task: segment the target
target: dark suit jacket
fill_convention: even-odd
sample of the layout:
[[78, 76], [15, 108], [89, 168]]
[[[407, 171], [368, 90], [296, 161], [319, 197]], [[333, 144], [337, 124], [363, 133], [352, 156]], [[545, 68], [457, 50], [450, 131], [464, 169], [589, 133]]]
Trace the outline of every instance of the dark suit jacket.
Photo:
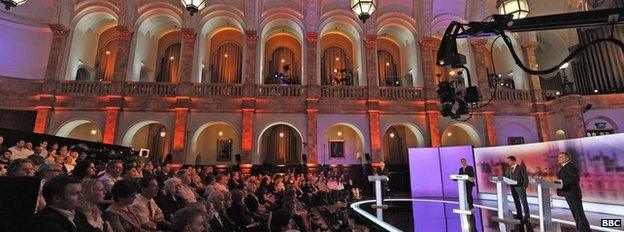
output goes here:
[[113, 231], [118, 232], [124, 232], [124, 231], [128, 232], [139, 231], [141, 227], [138, 217], [135, 219], [131, 218], [125, 213], [119, 211], [111, 207], [104, 211], [102, 215], [103, 219], [109, 222]]
[[238, 203], [233, 203], [229, 209], [227, 209], [227, 215], [233, 222], [242, 227], [248, 226], [254, 222], [253, 217], [244, 204]]
[[560, 169], [558, 173], [558, 179], [561, 179], [563, 183], [563, 189], [557, 189], [557, 195], [567, 197], [577, 197], [582, 200], [582, 196], [579, 183], [580, 181], [579, 171], [577, 167], [573, 164], [569, 162]]
[[257, 213], [258, 211], [259, 206], [259, 202], [258, 198], [254, 195], [252, 194], [248, 194], [244, 201], [247, 208], [251, 213]]
[[175, 197], [175, 198], [170, 194], [165, 195], [161, 194], [159, 194], [156, 199], [155, 201], [158, 206], [162, 210], [165, 217], [165, 220], [171, 222], [172, 220], [172, 215], [179, 210], [183, 208], [185, 204], [184, 200], [180, 197]]
[[[467, 165], [465, 168], [465, 170], [463, 167], [459, 168], [459, 175], [468, 175], [470, 177], [474, 178], [474, 170], [472, 166]], [[466, 181], [466, 185], [470, 185], [474, 186], [474, 182], [470, 181]]]
[[85, 214], [79, 211], [76, 211], [74, 221], [75, 226], [64, 216], [60, 212], [55, 209], [51, 208], [50, 206], [46, 206], [39, 212], [33, 217], [32, 223], [32, 227], [30, 231], [35, 232], [95, 232], [100, 230], [93, 227], [89, 224]]
[[512, 170], [510, 166], [505, 176], [510, 179], [515, 180], [519, 183], [513, 187], [521, 187], [526, 189], [528, 186], [529, 181], [528, 179], [528, 175], [525, 167], [519, 164], [517, 164], [515, 169], [512, 173]]
[[221, 222], [220, 224], [216, 217], [213, 217], [210, 222], [210, 227], [212, 231], [219, 232], [231, 232], [238, 231], [238, 230], [231, 220], [228, 218], [223, 214], [219, 213]]

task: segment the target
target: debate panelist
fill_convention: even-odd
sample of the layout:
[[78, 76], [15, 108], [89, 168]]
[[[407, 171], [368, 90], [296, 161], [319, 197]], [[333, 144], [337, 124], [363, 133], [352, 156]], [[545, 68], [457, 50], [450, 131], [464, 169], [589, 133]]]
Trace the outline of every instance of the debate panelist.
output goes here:
[[[459, 175], [467, 175], [472, 178], [474, 178], [474, 168], [471, 166], [467, 165], [467, 161], [464, 157], [460, 160], [461, 164], [461, 168], [459, 170]], [[473, 201], [472, 190], [474, 186], [474, 182], [472, 181], [466, 181], [466, 186], [465, 184], [466, 189], [468, 205], [471, 210], [473, 207]]]
[[566, 152], [562, 152], [558, 154], [557, 160], [561, 167], [558, 173], [558, 181], [562, 182], [563, 186], [561, 189], [557, 189], [557, 196], [563, 196], [568, 204], [573, 216], [578, 231], [586, 232], [590, 232], [590, 226], [584, 212], [582, 204], [582, 196], [579, 182], [580, 180], [578, 168], [572, 163], [570, 155]]
[[517, 219], [520, 219], [524, 221], [528, 221], [530, 215], [526, 191], [529, 182], [527, 173], [526, 169], [522, 165], [518, 165], [516, 161], [516, 157], [512, 155], [507, 157], [507, 162], [510, 167], [506, 175], [507, 178], [517, 181], [517, 185], [510, 185], [510, 187], [517, 213]]

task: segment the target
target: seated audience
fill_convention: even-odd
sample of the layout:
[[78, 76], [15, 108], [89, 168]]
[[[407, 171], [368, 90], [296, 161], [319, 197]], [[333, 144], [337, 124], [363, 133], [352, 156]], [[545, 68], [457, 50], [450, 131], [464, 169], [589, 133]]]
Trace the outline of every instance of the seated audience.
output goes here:
[[197, 208], [189, 207], [181, 210], [176, 213], [173, 218], [173, 232], [204, 232], [204, 221], [203, 212]]
[[35, 176], [35, 171], [36, 171], [34, 163], [29, 159], [17, 159], [12, 161], [9, 165], [7, 169], [7, 176], [22, 177], [27, 176], [31, 177]]
[[167, 179], [164, 183], [164, 187], [160, 194], [158, 194], [156, 201], [157, 204], [162, 211], [166, 221], [171, 221], [174, 213], [184, 207], [185, 203], [183, 199], [177, 196], [178, 188], [179, 190], [182, 181], [178, 178], [174, 178]]
[[140, 192], [136, 196], [133, 203], [132, 202], [132, 207], [136, 213], [138, 217], [142, 223], [149, 222], [155, 225], [159, 228], [164, 229], [169, 229], [170, 227], [169, 223], [164, 220], [165, 218], [162, 210], [158, 206], [153, 198], [156, 198], [159, 192], [159, 187], [155, 177], [151, 176], [152, 177], [144, 177], [140, 179], [139, 184]]
[[36, 211], [39, 211], [43, 209], [46, 205], [45, 199], [43, 197], [42, 193], [42, 189], [45, 183], [54, 177], [58, 176], [58, 175], [62, 174], [62, 168], [58, 165], [52, 164], [54, 165], [44, 165], [40, 167], [38, 171], [42, 178], [41, 181], [39, 193], [37, 202], [36, 207]]
[[121, 174], [123, 170], [123, 164], [121, 161], [117, 160], [110, 160], [106, 166], [106, 173], [98, 179], [102, 182], [108, 194], [109, 193], [110, 193], [113, 186], [116, 182], [122, 179]]
[[9, 150], [3, 150], [0, 155], [0, 164], [3, 165], [8, 166], [10, 163], [12, 159], [12, 152]]
[[43, 188], [42, 193], [47, 205], [33, 217], [31, 231], [36, 232], [42, 231], [59, 232], [71, 232], [75, 231], [86, 232], [99, 231], [90, 225], [84, 213], [77, 211], [83, 199], [81, 181], [72, 177], [62, 175], [53, 178], [46, 182]]
[[16, 145], [8, 149], [12, 152], [12, 157], [11, 155], [12, 160], [21, 159], [22, 159], [26, 158], [34, 153], [33, 151], [26, 148], [25, 145], [26, 144], [25, 140], [21, 139], [16, 143]]
[[142, 224], [139, 218], [130, 207], [134, 200], [137, 189], [135, 181], [123, 179], [115, 182], [115, 183], [111, 189], [111, 194], [113, 198], [113, 202], [104, 212], [102, 216], [105, 220], [109, 222], [113, 231], [118, 232], [129, 232], [140, 231], [141, 229], [150, 230], [156, 230], [156, 225], [149, 222]]
[[105, 226], [102, 216], [102, 212], [99, 206], [99, 204], [103, 203], [106, 192], [103, 184], [96, 179], [83, 179], [76, 177], [74, 177], [82, 180], [82, 185], [84, 200], [80, 208], [82, 212], [86, 215], [87, 220], [90, 225], [100, 231], [112, 231], [111, 225]]
[[88, 179], [95, 178], [97, 175], [97, 169], [92, 161], [88, 160], [83, 160], [79, 162], [78, 162], [75, 167], [71, 175], [81, 179]]

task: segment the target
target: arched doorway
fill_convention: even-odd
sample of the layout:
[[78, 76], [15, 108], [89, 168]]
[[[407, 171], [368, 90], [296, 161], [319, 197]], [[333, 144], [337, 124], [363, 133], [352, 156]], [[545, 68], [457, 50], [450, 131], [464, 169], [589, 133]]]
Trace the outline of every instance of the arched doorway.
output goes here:
[[164, 124], [156, 121], [144, 121], [135, 124], [126, 131], [122, 140], [122, 144], [131, 148], [136, 151], [140, 151], [142, 149], [149, 149], [149, 159], [157, 163], [163, 162], [170, 150], [169, 139], [170, 141], [170, 135]]
[[409, 191], [409, 186], [404, 183], [410, 183], [409, 166], [408, 149], [418, 147], [424, 146], [424, 139], [420, 131], [414, 126], [410, 124], [396, 124], [389, 127], [384, 134], [382, 142], [382, 149], [383, 159], [389, 174], [390, 180], [387, 187], [394, 193], [404, 193]]
[[456, 124], [449, 125], [444, 131], [441, 136], [441, 146], [450, 146], [471, 145], [475, 147], [481, 147], [482, 143], [478, 133], [471, 125], [464, 123], [454, 123]]
[[234, 160], [236, 154], [240, 154], [240, 140], [237, 131], [230, 125], [224, 122], [210, 122], [203, 125], [197, 129], [193, 136], [191, 147], [191, 153], [187, 162], [188, 163], [199, 165], [214, 164], [231, 164]]
[[265, 164], [274, 164], [278, 165], [283, 164], [300, 164], [300, 156], [302, 153], [302, 139], [300, 134], [297, 130], [290, 126], [285, 124], [276, 124], [264, 130], [260, 138], [259, 148], [260, 154], [260, 163]]
[[87, 120], [80, 119], [78, 120], [73, 120], [66, 123], [61, 126], [58, 130], [55, 135], [57, 136], [88, 141], [95, 142], [102, 142], [102, 133], [98, 125], [91, 121]]
[[364, 137], [361, 131], [354, 125], [347, 123], [338, 123], [329, 127], [324, 131], [322, 143], [323, 145], [323, 150], [318, 153], [322, 156], [318, 160], [325, 164], [355, 164], [362, 163], [362, 159], [364, 159], [366, 152], [365, 150]]

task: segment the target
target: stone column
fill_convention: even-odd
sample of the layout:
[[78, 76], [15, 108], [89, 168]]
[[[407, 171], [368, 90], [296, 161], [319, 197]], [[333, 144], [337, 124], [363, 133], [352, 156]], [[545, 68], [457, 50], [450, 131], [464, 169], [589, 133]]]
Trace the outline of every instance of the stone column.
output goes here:
[[306, 149], [307, 157], [307, 164], [317, 164], [317, 160], [318, 156], [317, 151], [317, 135], [318, 113], [318, 109], [314, 109], [308, 108], [307, 111], [307, 129], [306, 133], [307, 141]]
[[128, 27], [122, 26], [117, 26], [115, 30], [117, 34], [117, 49], [113, 74], [113, 82], [125, 82], [127, 76], [130, 52], [132, 36], [132, 33]]
[[430, 137], [431, 147], [440, 147], [441, 145], [441, 141], [439, 125], [439, 121], [440, 113], [437, 111], [427, 111], [426, 116], [427, 114], [427, 120], [429, 131]]
[[192, 82], [193, 59], [194, 53], [194, 48], [196, 36], [197, 34], [194, 29], [190, 28], [181, 28], [182, 36], [182, 43], [180, 65], [180, 70], [178, 82], [183, 83], [188, 83]]
[[176, 101], [175, 115], [173, 139], [173, 151], [184, 151], [186, 143], [186, 135], [187, 129], [188, 113], [190, 109], [191, 103], [191, 99], [188, 97], [177, 97]]
[[255, 110], [253, 109], [244, 108], [242, 111], [242, 127], [243, 125], [241, 136], [241, 145], [242, 155], [241, 159], [243, 163], [251, 163], [252, 159], [251, 159], [253, 147], [253, 134], [254, 116]]
[[65, 78], [60, 78], [61, 68], [63, 60], [63, 54], [66, 46], [68, 30], [65, 26], [57, 24], [51, 24], [50, 28], [53, 34], [49, 57], [45, 75], [45, 80], [59, 80]]
[[257, 31], [245, 31], [246, 39], [245, 44], [246, 42], [246, 56], [244, 60], [245, 73], [244, 90], [244, 96], [249, 97], [255, 97], [255, 80], [257, 73], [256, 69], [257, 55], [258, 54], [257, 49]]
[[487, 111], [489, 112], [483, 112], [484, 117], [485, 121], [485, 126], [488, 144], [488, 146], [497, 146], [497, 137], [495, 120], [494, 116], [494, 112]]
[[365, 66], [367, 82], [368, 86], [368, 93], [369, 99], [378, 99], [379, 91], [378, 77], [377, 62], [377, 49], [376, 45], [377, 41], [377, 37], [373, 35], [367, 35], [364, 41], [365, 47], [365, 62], [364, 66]]
[[478, 87], [481, 94], [481, 98], [486, 100], [490, 98], [492, 93], [489, 83], [489, 77], [487, 65], [488, 63], [487, 58], [487, 54], [489, 54], [488, 48], [486, 46], [488, 41], [484, 39], [477, 39], [471, 41], [471, 45], [474, 53], [475, 69], [476, 73], [472, 75], [473, 83], [476, 81]]
[[105, 123], [104, 128], [103, 143], [108, 144], [114, 144], [115, 142], [116, 133], [118, 124], [118, 120], [120, 112], [120, 108], [116, 107], [106, 107], [105, 112], [106, 110]]
[[317, 60], [318, 52], [317, 48], [318, 44], [318, 34], [314, 32], [310, 32], [306, 34], [307, 45], [306, 43], [306, 59], [305, 66], [307, 75], [308, 97], [318, 98], [320, 96], [319, 89], [318, 78], [319, 76]]
[[[532, 41], [527, 44], [522, 45], [523, 51], [526, 57], [526, 65], [533, 70], [537, 70], [539, 67], [536, 56], [536, 50], [538, 46], [538, 42]], [[533, 102], [544, 102], [541, 86], [540, 79], [538, 75], [529, 75], [529, 84], [530, 90], [532, 97]]]
[[379, 100], [369, 100], [368, 103], [369, 128], [370, 140], [370, 150], [371, 154], [372, 162], [379, 162], [383, 160], [383, 157], [381, 151], [381, 142], [380, 123], [380, 119]]
[[538, 113], [535, 113], [535, 118], [538, 131], [539, 138], [541, 142], [547, 142], [552, 140], [551, 136], [550, 135], [550, 130], [547, 118], [547, 114], [542, 112]]
[[37, 103], [36, 110], [37, 110], [36, 114], [34, 130], [33, 132], [38, 133], [45, 133], [48, 129], [49, 120], [55, 101], [54, 95], [48, 94], [39, 94], [39, 98]]

